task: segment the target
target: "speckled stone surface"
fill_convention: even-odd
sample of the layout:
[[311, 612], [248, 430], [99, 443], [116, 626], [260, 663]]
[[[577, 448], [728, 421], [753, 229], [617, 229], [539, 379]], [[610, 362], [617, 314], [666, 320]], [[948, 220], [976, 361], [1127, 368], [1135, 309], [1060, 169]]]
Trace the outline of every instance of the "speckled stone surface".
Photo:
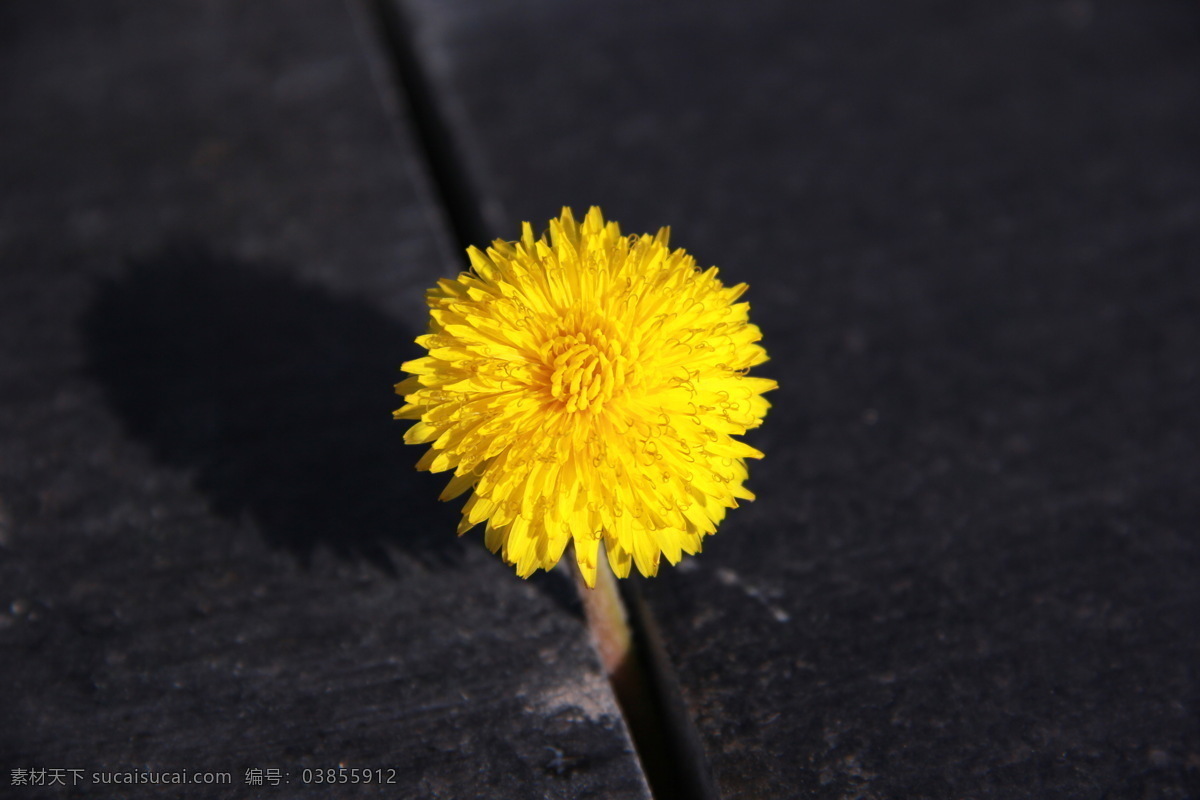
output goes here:
[[493, 225], [515, 236], [520, 219], [543, 223], [563, 205], [599, 204], [630, 231], [673, 225], [674, 241], [733, 281], [744, 281], [773, 359], [759, 370], [782, 383], [765, 426], [750, 439], [769, 456], [750, 471], [758, 501], [734, 513], [701, 556], [643, 586], [723, 798], [1183, 798], [1200, 794], [1200, 242], [1200, 4], [1175, 2], [661, 3], [466, 2], [403, 2]]
[[[455, 512], [435, 502], [441, 481], [414, 473], [417, 452], [404, 448], [390, 387], [423, 319], [423, 287], [456, 270], [404, 119], [387, 119], [373, 34], [339, 2], [148, 2], [17, 2], [0, 5], [0, 453], [0, 794], [15, 796], [358, 797], [368, 786], [303, 786], [304, 771], [343, 766], [396, 782], [376, 789], [386, 797], [648, 797], [637, 762], [565, 578], [523, 583], [479, 544], [454, 539]], [[229, 772], [231, 786], [97, 786], [97, 773], [178, 773]], [[65, 770], [66, 788], [14, 786], [15, 770]], [[263, 770], [265, 787], [245, 783], [252, 769]], [[272, 768], [289, 785], [270, 786]]]

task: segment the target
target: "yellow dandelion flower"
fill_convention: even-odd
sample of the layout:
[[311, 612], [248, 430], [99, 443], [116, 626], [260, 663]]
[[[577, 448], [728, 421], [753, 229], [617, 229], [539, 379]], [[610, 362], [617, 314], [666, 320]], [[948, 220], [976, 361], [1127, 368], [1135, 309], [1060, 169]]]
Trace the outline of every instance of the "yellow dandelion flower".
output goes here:
[[695, 554], [739, 498], [748, 500], [746, 460], [764, 454], [734, 438], [759, 425], [770, 404], [761, 395], [777, 386], [774, 381], [745, 374], [767, 359], [759, 329], [748, 322], [749, 304], [736, 302], [748, 286], [723, 286], [714, 267], [702, 272], [684, 249], [669, 250], [666, 227], [655, 235], [625, 236], [593, 206], [580, 225], [566, 207], [540, 240], [526, 222], [519, 242], [496, 240], [486, 252], [469, 248], [472, 271], [441, 281], [426, 294], [431, 313], [428, 333], [416, 340], [429, 354], [401, 365], [411, 376], [395, 386], [407, 403], [393, 416], [416, 421], [404, 436], [409, 444], [432, 443], [417, 469], [456, 472], [441, 496], [444, 501], [474, 490], [464, 507], [459, 534], [486, 521], [485, 544], [525, 577], [556, 564], [571, 541], [584, 579], [594, 586], [601, 540], [615, 576], [627, 577], [633, 563], [647, 577], [656, 574], [662, 554], [674, 565], [684, 553]]

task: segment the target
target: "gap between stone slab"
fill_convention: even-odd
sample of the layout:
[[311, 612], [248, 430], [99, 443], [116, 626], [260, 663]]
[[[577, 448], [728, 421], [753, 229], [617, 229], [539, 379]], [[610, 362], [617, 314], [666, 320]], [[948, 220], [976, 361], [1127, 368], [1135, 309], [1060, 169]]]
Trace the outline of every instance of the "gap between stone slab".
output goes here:
[[[600, 641], [601, 634], [593, 630], [593, 639], [605, 668], [654, 800], [718, 800], [719, 796], [700, 743], [699, 734], [685, 708], [679, 686], [653, 620], [635, 582], [627, 579], [619, 590], [609, 591], [628, 627], [624, 633], [631, 645], [614, 659]], [[433, 84], [420, 57], [412, 28], [405, 19], [399, 0], [350, 0], [358, 17], [366, 21], [390, 62], [390, 82], [399, 102], [406, 106], [429, 172], [429, 178], [461, 254], [469, 245], [485, 246], [492, 238], [483, 212], [481, 196], [464, 165], [469, 161], [460, 151]]]
[[646, 607], [633, 580], [626, 580], [622, 589], [609, 566], [602, 545], [599, 552], [595, 588], [588, 588], [577, 565], [573, 545], [564, 557], [583, 605], [593, 641], [637, 750], [644, 774], [656, 800], [716, 800], [715, 786], [709, 776], [698, 736], [685, 710], [676, 680]]

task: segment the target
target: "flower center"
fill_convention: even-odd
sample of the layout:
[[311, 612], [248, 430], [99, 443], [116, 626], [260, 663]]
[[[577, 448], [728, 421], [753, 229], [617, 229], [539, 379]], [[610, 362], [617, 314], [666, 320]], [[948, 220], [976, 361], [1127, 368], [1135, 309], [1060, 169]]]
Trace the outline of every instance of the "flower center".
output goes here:
[[598, 328], [590, 330], [561, 335], [550, 341], [546, 349], [546, 363], [551, 371], [550, 394], [565, 404], [565, 410], [570, 413], [590, 410], [597, 412], [609, 401], [622, 393], [628, 385], [637, 381], [640, 371], [636, 362], [636, 353], [630, 353], [616, 338], [611, 338]]

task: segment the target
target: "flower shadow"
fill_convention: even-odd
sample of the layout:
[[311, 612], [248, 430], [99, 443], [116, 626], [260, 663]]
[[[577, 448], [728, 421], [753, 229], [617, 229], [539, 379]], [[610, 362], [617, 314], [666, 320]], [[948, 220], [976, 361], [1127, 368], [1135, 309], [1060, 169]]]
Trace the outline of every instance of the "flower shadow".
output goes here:
[[103, 281], [81, 322], [90, 370], [130, 434], [147, 445], [160, 463], [193, 472], [196, 487], [207, 495], [215, 512], [230, 519], [250, 518], [270, 545], [291, 550], [307, 565], [318, 546], [344, 558], [368, 560], [394, 576], [393, 547], [427, 566], [446, 566], [459, 560], [463, 552], [454, 534], [457, 512], [436, 500], [436, 489], [412, 468], [418, 455], [402, 445], [403, 427], [389, 413], [400, 403], [390, 387], [412, 332], [367, 303], [295, 281], [281, 270], [214, 254], [204, 247], [175, 245], [133, 263], [121, 278]]

